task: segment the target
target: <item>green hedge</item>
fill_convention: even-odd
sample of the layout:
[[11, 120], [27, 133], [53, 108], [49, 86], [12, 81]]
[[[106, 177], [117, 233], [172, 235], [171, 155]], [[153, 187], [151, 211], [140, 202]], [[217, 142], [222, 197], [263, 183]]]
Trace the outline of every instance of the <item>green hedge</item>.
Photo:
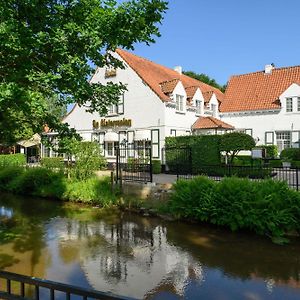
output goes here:
[[300, 148], [289, 148], [282, 150], [282, 151], [280, 155], [281, 158], [283, 159], [287, 159], [296, 161], [300, 161]]
[[15, 166], [22, 166], [26, 164], [26, 157], [24, 154], [18, 153], [19, 154], [14, 154], [0, 155], [0, 167]]
[[188, 181], [178, 181], [174, 186], [174, 191], [168, 204], [167, 210], [179, 217], [191, 218], [229, 227], [232, 230], [245, 229], [253, 231], [259, 234], [266, 235], [273, 237], [283, 237], [287, 232], [296, 231], [300, 232], [300, 193], [289, 189], [286, 183], [278, 181], [268, 180], [264, 180], [259, 182], [236, 178], [226, 178], [219, 182], [215, 182], [205, 177], [199, 177]]
[[[170, 171], [176, 171], [177, 168], [180, 168], [182, 172], [184, 168], [188, 164], [189, 160], [189, 155], [191, 155], [191, 158], [193, 170], [196, 172], [202, 165], [219, 165], [221, 161], [220, 150], [220, 144], [221, 136], [217, 135], [210, 135], [208, 136], [203, 135], [199, 136], [191, 136], [169, 137], [166, 138], [166, 163], [170, 169]], [[185, 150], [180, 148], [191, 146], [191, 154], [190, 154]]]
[[160, 174], [161, 172], [161, 161], [159, 160], [152, 160], [152, 170], [153, 174]]
[[255, 148], [265, 149], [266, 151], [266, 158], [274, 158], [278, 157], [278, 149], [277, 145], [260, 145]]
[[41, 159], [40, 163], [42, 167], [49, 169], [60, 169], [64, 167], [64, 161], [62, 157], [45, 157]]

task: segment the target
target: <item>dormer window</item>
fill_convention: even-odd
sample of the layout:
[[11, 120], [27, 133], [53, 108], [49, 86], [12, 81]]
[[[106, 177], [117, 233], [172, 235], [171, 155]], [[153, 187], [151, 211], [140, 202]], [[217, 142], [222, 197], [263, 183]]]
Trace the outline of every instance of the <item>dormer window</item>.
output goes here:
[[200, 114], [198, 115], [202, 114], [202, 101], [200, 100], [196, 100], [195, 102], [196, 110], [196, 114]]
[[177, 95], [176, 93], [176, 110], [182, 112], [184, 111], [184, 96], [180, 95]]
[[211, 104], [211, 108], [213, 117], [216, 117], [217, 113], [217, 105], [215, 104]]
[[286, 112], [292, 112], [293, 110], [293, 99], [291, 98], [286, 98]]

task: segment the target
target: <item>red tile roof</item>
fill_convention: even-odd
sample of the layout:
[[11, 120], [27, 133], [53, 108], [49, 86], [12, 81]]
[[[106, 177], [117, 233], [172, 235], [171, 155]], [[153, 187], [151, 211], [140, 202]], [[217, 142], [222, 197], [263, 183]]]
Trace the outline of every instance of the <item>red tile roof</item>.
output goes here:
[[266, 74], [264, 71], [241, 75], [231, 77], [227, 86], [224, 99], [220, 106], [220, 112], [232, 112], [256, 110], [281, 109], [280, 108], [279, 96], [293, 83], [300, 83], [300, 66], [293, 67], [289, 67], [273, 69], [271, 74]]
[[160, 84], [161, 89], [164, 94], [167, 94], [172, 93], [179, 81], [179, 79], [172, 79], [174, 80], [165, 81], [161, 83]]
[[[199, 87], [202, 93], [213, 91], [216, 95], [219, 101], [223, 99], [223, 94], [220, 90], [202, 82], [192, 78], [183, 74], [180, 74], [174, 70], [158, 64], [133, 54], [121, 49], [117, 49], [116, 51], [124, 60], [140, 77], [159, 97], [162, 101], [170, 101], [170, 97], [163, 92], [161, 85], [163, 82], [172, 81], [175, 79], [180, 80], [185, 88], [188, 88], [194, 86]], [[168, 91], [170, 89], [165, 89]]]
[[196, 122], [192, 125], [192, 129], [215, 129], [219, 128], [224, 129], [233, 129], [235, 128], [231, 125], [213, 117], [209, 116], [210, 117], [199, 117]]

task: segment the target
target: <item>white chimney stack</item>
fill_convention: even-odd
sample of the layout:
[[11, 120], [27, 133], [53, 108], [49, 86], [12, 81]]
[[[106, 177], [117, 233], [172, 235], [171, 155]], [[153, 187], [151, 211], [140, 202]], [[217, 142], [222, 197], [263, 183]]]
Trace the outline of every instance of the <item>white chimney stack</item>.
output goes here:
[[180, 66], [176, 66], [175, 65], [174, 70], [180, 74], [181, 76], [182, 74], [182, 67]]
[[275, 69], [275, 65], [272, 63], [273, 64], [269, 64], [265, 65], [265, 74], [272, 74], [272, 70]]

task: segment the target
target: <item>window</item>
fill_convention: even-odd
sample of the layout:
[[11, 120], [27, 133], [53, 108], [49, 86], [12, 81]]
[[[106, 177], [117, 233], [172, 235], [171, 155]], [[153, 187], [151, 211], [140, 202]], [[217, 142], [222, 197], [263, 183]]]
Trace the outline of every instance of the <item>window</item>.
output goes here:
[[118, 104], [113, 104], [108, 107], [108, 115], [124, 114], [124, 93], [122, 96], [121, 94]]
[[214, 118], [216, 116], [217, 112], [217, 105], [215, 104], [211, 104], [211, 108]]
[[181, 113], [184, 109], [184, 96], [180, 95], [176, 95], [176, 109], [177, 111], [181, 111]]
[[292, 112], [293, 110], [293, 99], [291, 98], [287, 98], [286, 101], [286, 112]]
[[116, 156], [115, 146], [116, 147], [118, 146], [118, 142], [106, 142], [107, 155], [108, 157], [112, 157]]
[[291, 146], [291, 132], [289, 131], [284, 131], [280, 132], [276, 132], [277, 147], [278, 147], [279, 152], [286, 148], [290, 148]]
[[160, 134], [159, 129], [154, 129], [152, 130], [151, 131], [152, 152], [152, 157], [155, 158], [159, 158], [160, 156], [160, 152], [159, 154], [160, 148], [160, 143], [159, 145], [160, 139]]
[[300, 112], [300, 97], [298, 97], [297, 100], [297, 111]]
[[245, 129], [245, 133], [251, 136], [253, 135], [253, 130], [251, 129]]
[[107, 155], [109, 156], [113, 156], [114, 152], [114, 142], [107, 142]]
[[201, 114], [202, 112], [202, 101], [201, 100], [197, 100], [195, 101], [196, 109], [196, 114]]
[[176, 137], [176, 130], [175, 129], [171, 129], [170, 131], [170, 135], [174, 137]]

